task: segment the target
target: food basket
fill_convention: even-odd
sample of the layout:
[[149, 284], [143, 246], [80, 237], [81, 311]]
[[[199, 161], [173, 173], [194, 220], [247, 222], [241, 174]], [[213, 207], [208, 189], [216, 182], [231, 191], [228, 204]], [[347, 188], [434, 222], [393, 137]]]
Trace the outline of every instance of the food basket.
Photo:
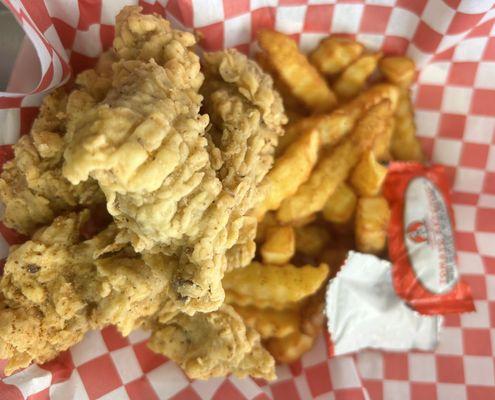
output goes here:
[[[33, 365], [23, 371], [0, 380], [0, 398], [5, 399], [234, 399], [443, 399], [495, 399], [495, 10], [493, 1], [455, 0], [167, 0], [3, 0], [24, 30], [28, 41], [19, 54], [6, 92], [0, 93], [1, 161], [12, 158], [11, 144], [21, 135], [28, 132], [43, 95], [69, 79], [71, 75], [91, 66], [101, 52], [112, 44], [115, 16], [124, 5], [138, 3], [146, 13], [158, 12], [180, 28], [199, 31], [203, 38], [202, 46], [207, 51], [233, 47], [250, 54], [256, 49], [255, 34], [258, 29], [268, 27], [290, 34], [306, 52], [330, 33], [346, 33], [372, 49], [380, 49], [389, 54], [407, 54], [415, 60], [420, 70], [414, 89], [417, 130], [429, 160], [445, 165], [451, 180], [460, 275], [471, 286], [477, 312], [446, 317], [438, 349], [432, 353], [390, 353], [367, 351], [354, 355], [328, 358], [325, 339], [322, 334], [313, 349], [297, 363], [277, 367], [278, 380], [270, 382], [232, 377], [191, 382], [173, 362], [146, 348], [147, 333], [135, 332], [125, 339], [113, 328], [90, 332], [82, 342], [44, 366]], [[6, 257], [9, 245], [23, 239], [1, 225], [0, 252]]]

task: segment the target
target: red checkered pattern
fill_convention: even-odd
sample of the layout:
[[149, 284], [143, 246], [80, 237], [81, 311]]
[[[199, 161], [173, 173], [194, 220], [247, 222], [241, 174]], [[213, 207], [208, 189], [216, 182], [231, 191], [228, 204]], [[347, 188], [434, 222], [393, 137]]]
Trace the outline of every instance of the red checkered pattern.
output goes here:
[[[298, 399], [321, 398], [348, 399], [409, 399], [474, 400], [495, 398], [495, 137], [495, 34], [493, 1], [451, 0], [208, 0], [139, 0], [146, 12], [157, 12], [183, 28], [194, 28], [204, 34], [203, 47], [208, 50], [235, 47], [245, 52], [253, 51], [255, 34], [258, 28], [269, 27], [290, 33], [306, 51], [331, 32], [353, 36], [372, 48], [413, 57], [421, 68], [414, 91], [418, 131], [426, 151], [433, 161], [447, 165], [452, 180], [460, 274], [471, 285], [476, 302], [477, 313], [447, 317], [439, 347], [434, 353], [401, 353], [363, 352], [357, 355], [327, 359], [325, 341], [320, 337], [314, 349], [295, 365], [278, 367], [278, 380], [273, 383], [232, 377], [205, 382], [188, 380], [174, 363], [149, 351], [145, 344], [146, 334], [138, 331], [123, 339], [113, 328], [87, 334], [85, 341], [46, 365], [30, 367], [24, 371], [0, 381], [0, 397], [10, 399], [193, 399]], [[20, 22], [37, 51], [42, 73], [31, 94], [0, 93], [1, 144], [13, 143], [20, 134], [28, 132], [41, 96], [69, 76], [70, 68], [76, 72], [93, 64], [97, 55], [112, 43], [114, 16], [124, 4], [136, 4], [134, 0], [4, 0]], [[23, 240], [2, 226], [0, 241], [1, 253], [5, 254], [7, 244]], [[0, 159], [12, 157], [8, 147], [0, 147]]]

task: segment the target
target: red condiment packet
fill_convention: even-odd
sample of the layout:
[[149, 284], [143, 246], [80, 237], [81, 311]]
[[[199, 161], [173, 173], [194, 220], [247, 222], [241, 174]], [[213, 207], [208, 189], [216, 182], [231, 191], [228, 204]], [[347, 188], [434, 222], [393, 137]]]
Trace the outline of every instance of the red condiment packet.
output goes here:
[[466, 312], [475, 310], [470, 288], [467, 284], [461, 281], [458, 270], [454, 238], [454, 220], [449, 193], [450, 189], [442, 166], [427, 166], [417, 163], [397, 163], [389, 164], [389, 170], [384, 186], [384, 195], [388, 200], [391, 210], [391, 219], [388, 231], [388, 240], [389, 256], [392, 263], [392, 279], [397, 294], [413, 309], [423, 314], [441, 314]]

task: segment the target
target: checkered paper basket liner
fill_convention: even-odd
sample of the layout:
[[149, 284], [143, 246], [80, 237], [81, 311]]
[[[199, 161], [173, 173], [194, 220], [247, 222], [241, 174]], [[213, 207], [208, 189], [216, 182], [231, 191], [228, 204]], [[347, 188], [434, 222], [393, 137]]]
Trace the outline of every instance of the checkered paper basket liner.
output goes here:
[[[263, 381], [231, 377], [206, 381], [189, 381], [175, 364], [147, 349], [145, 332], [136, 332], [124, 339], [112, 328], [90, 332], [83, 342], [43, 366], [34, 366], [0, 381], [0, 399], [24, 399], [245, 399], [424, 399], [461, 400], [495, 399], [495, 138], [495, 0], [377, 0], [355, 1], [294, 0], [139, 0], [145, 12], [158, 12], [180, 27], [199, 30], [204, 35], [204, 48], [210, 51], [233, 46], [244, 52], [254, 51], [255, 32], [261, 27], [270, 27], [291, 34], [306, 51], [329, 33], [348, 33], [372, 48], [413, 57], [421, 69], [414, 91], [418, 130], [425, 151], [433, 161], [446, 165], [453, 185], [453, 197], [456, 220], [456, 238], [461, 276], [471, 285], [478, 312], [459, 316], [448, 316], [438, 349], [433, 353], [403, 353], [363, 352], [357, 355], [327, 359], [325, 342], [321, 336], [312, 351], [295, 364], [278, 366], [278, 380], [269, 384]], [[4, 0], [23, 28], [32, 45], [16, 65], [9, 88], [13, 91], [35, 78], [30, 94], [0, 93], [0, 144], [8, 145], [28, 131], [42, 96], [68, 78], [70, 74], [91, 66], [100, 52], [110, 46], [113, 37], [115, 16], [122, 6], [137, 3], [131, 0]], [[0, 247], [4, 255], [17, 236], [1, 226]], [[22, 73], [24, 65], [40, 65], [41, 76]], [[0, 160], [11, 156], [10, 148], [3, 145]]]

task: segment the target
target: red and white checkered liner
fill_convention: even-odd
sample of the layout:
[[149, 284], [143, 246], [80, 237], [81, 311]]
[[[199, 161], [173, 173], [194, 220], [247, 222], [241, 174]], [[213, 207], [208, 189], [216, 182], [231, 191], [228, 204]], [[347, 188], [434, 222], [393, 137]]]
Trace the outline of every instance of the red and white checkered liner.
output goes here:
[[[471, 286], [476, 302], [477, 313], [447, 317], [439, 348], [435, 353], [396, 353], [364, 352], [357, 355], [327, 359], [325, 342], [321, 337], [314, 349], [295, 365], [278, 367], [279, 379], [273, 383], [231, 377], [204, 382], [188, 380], [174, 363], [151, 352], [145, 345], [146, 335], [138, 331], [123, 339], [113, 328], [90, 333], [83, 342], [48, 364], [30, 367], [24, 371], [0, 381], [0, 397], [11, 399], [175, 399], [373, 399], [443, 399], [474, 400], [495, 398], [495, 64], [495, 9], [493, 0], [341, 0], [139, 0], [145, 12], [157, 12], [182, 27], [198, 29], [205, 36], [203, 47], [209, 51], [233, 46], [245, 52], [253, 50], [255, 31], [262, 27], [271, 27], [291, 34], [306, 51], [329, 33], [347, 33], [371, 47], [398, 54], [406, 53], [414, 58], [421, 69], [415, 91], [418, 130], [426, 152], [432, 160], [447, 165], [452, 180], [454, 208], [457, 222], [456, 235], [461, 275]], [[69, 77], [70, 71], [77, 72], [92, 65], [97, 55], [112, 43], [114, 16], [124, 4], [136, 4], [134, 0], [3, 0], [15, 15], [33, 44], [39, 59], [41, 77], [30, 94], [0, 93], [1, 144], [13, 143], [19, 135], [28, 132], [41, 96]], [[16, 237], [2, 226], [0, 241], [4, 251]]]

